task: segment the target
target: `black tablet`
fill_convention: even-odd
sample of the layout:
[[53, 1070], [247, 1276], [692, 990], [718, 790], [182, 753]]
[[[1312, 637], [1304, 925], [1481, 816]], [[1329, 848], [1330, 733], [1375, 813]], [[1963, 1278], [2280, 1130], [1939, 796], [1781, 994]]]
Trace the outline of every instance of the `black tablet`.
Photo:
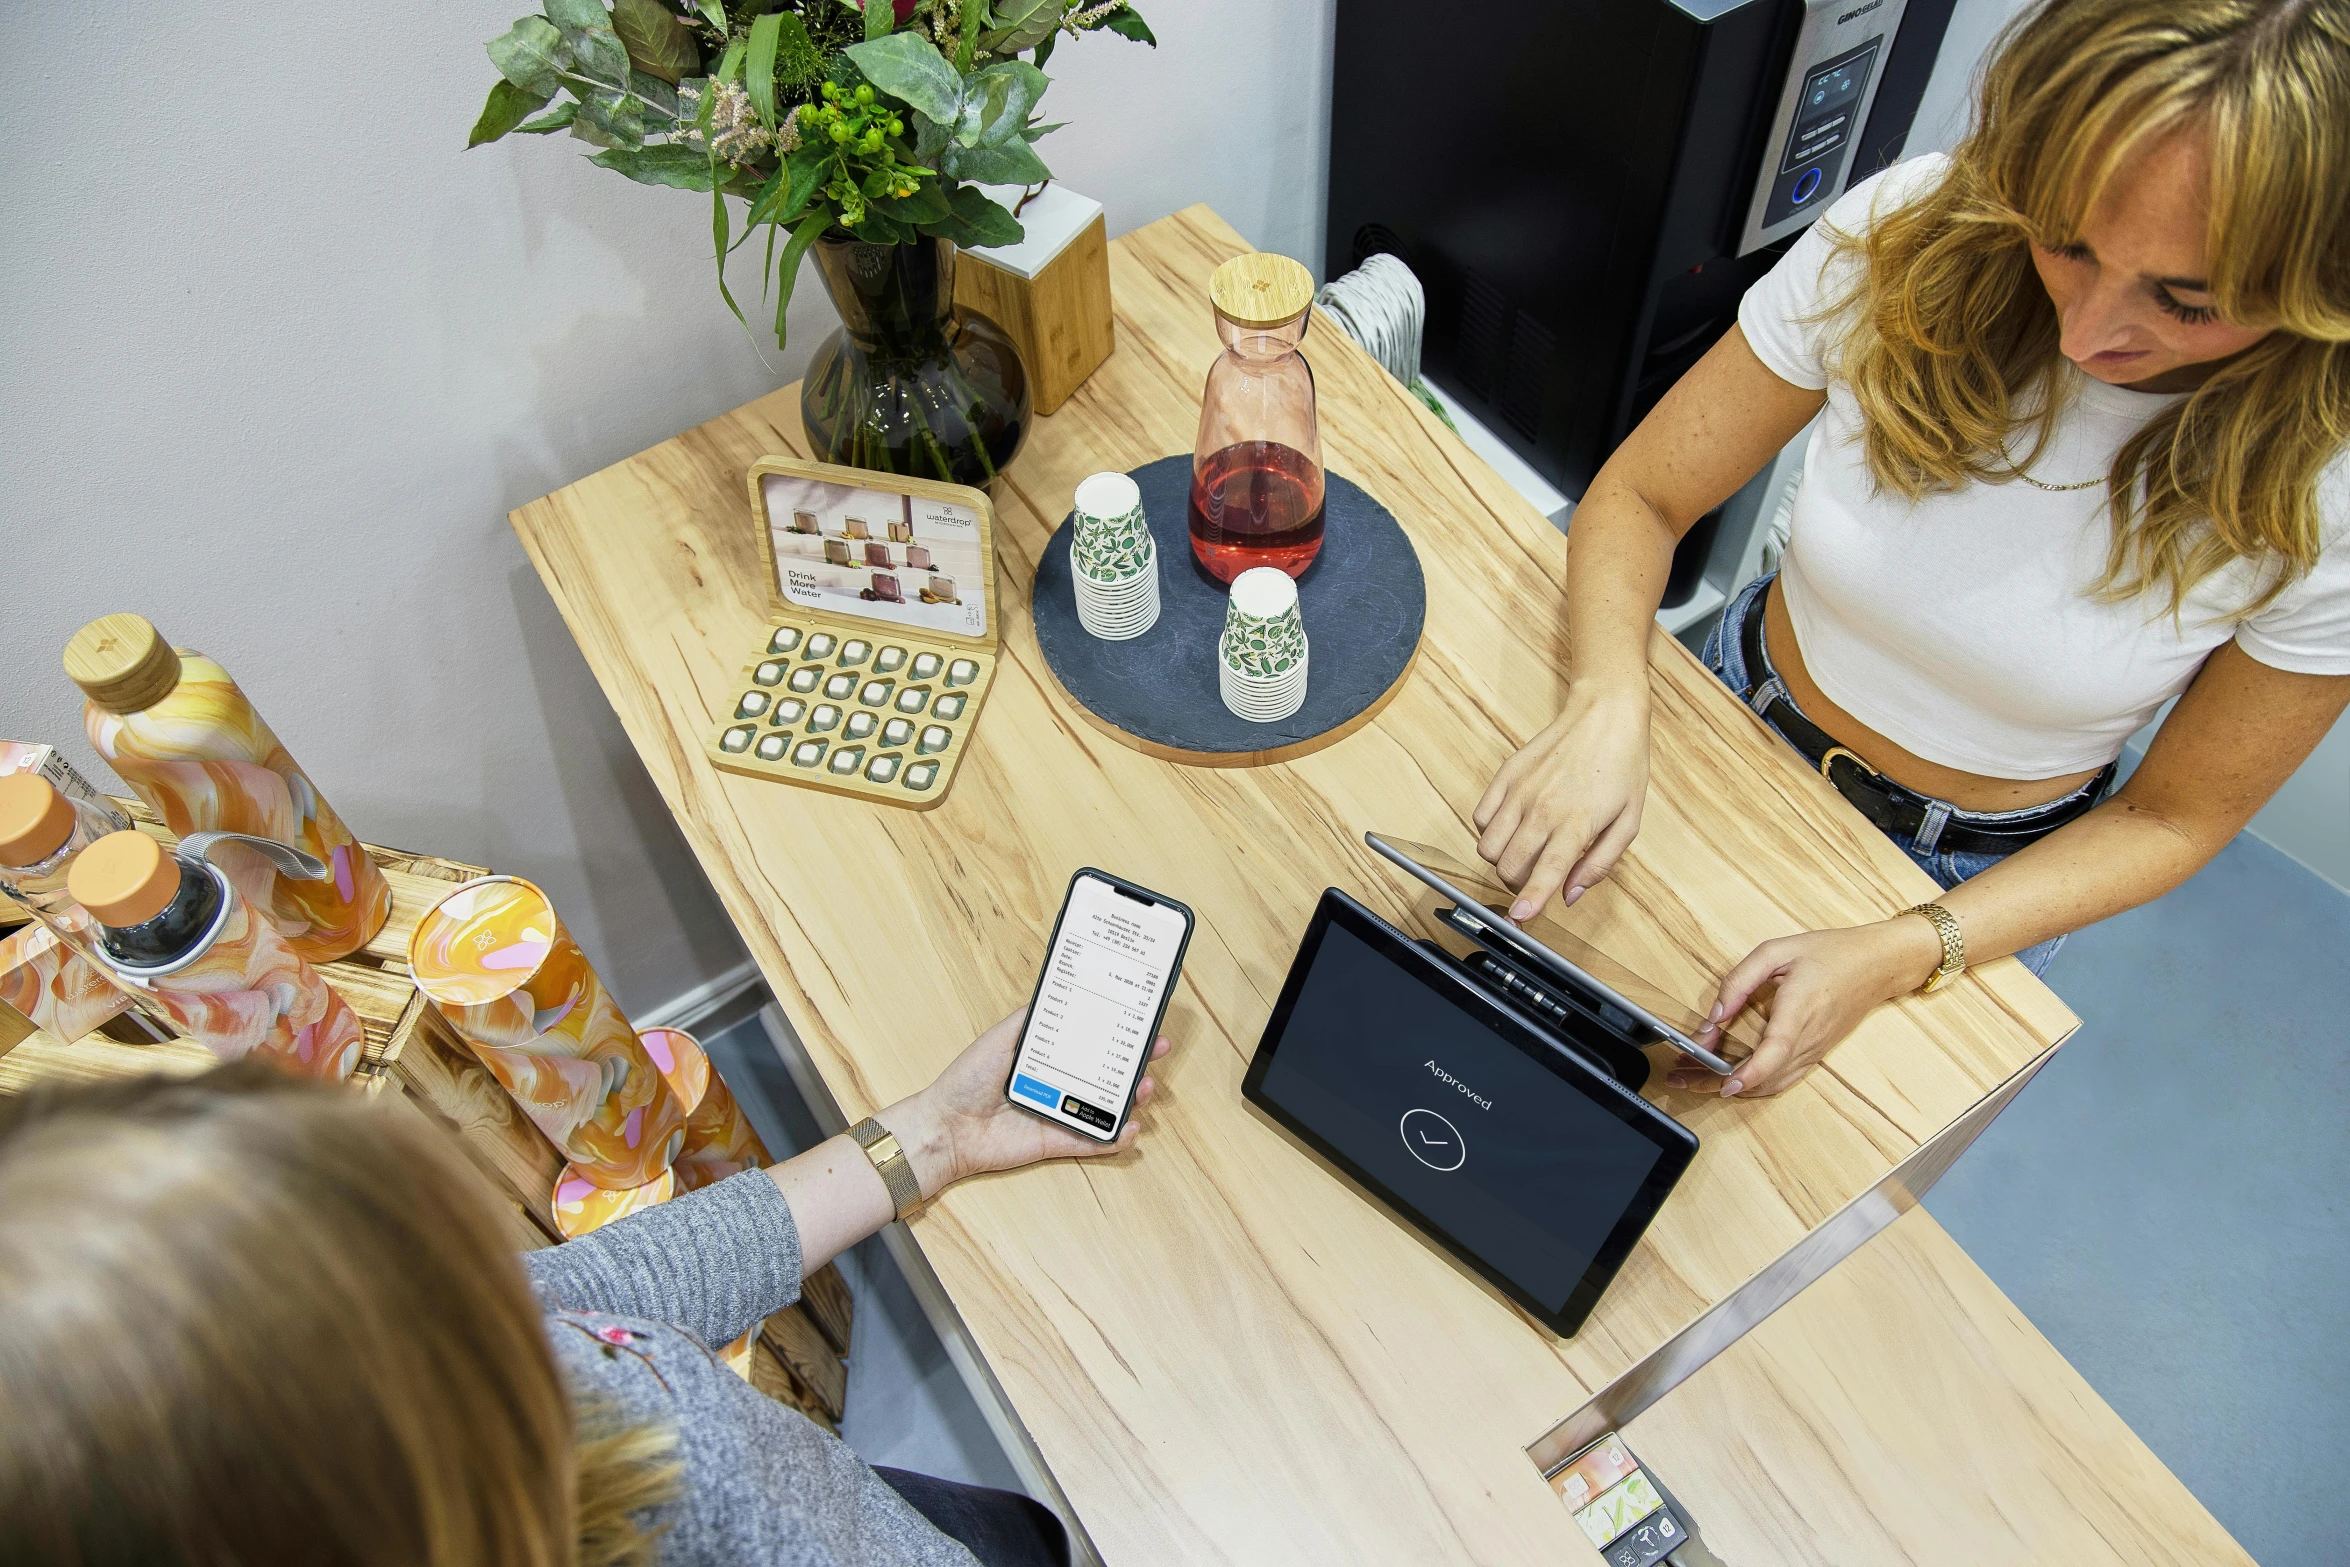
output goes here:
[[1402, 1218], [1563, 1337], [1578, 1330], [1693, 1157], [1698, 1139], [1669, 1116], [1576, 1056], [1525, 1016], [1499, 1001], [1345, 894], [1330, 888], [1316, 909], [1244, 1081], [1243, 1094]]

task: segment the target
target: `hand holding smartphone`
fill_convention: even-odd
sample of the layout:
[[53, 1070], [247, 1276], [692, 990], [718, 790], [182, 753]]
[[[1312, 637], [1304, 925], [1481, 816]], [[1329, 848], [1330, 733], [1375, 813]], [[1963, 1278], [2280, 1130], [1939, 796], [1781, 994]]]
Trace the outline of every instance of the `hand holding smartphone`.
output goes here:
[[1195, 920], [1187, 906], [1091, 867], [1074, 874], [1055, 926], [1005, 1087], [1009, 1103], [1098, 1142], [1113, 1143], [1124, 1129], [1176, 980]]

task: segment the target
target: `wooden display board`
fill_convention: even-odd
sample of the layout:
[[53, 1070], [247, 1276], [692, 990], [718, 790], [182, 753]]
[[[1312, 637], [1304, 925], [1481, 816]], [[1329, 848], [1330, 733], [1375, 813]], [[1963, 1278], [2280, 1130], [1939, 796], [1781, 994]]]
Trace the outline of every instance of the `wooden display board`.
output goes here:
[[[457, 861], [368, 845], [367, 850], [393, 889], [392, 913], [384, 928], [359, 951], [319, 969], [361, 1020], [366, 1044], [352, 1083], [357, 1090], [412, 1111], [453, 1133], [503, 1201], [513, 1246], [526, 1251], [559, 1243], [550, 1206], [563, 1158], [409, 980], [405, 956], [416, 921], [453, 887], [489, 872]], [[846, 1368], [853, 1308], [845, 1282], [830, 1265], [805, 1278], [802, 1302], [770, 1317], [748, 1364], [736, 1368], [763, 1391], [834, 1430], [845, 1408]], [[36, 1029], [0, 1056], [0, 1094], [16, 1093], [40, 1082], [88, 1082], [156, 1073], [192, 1077], [218, 1064], [210, 1050], [184, 1038], [140, 1045], [97, 1033], [69, 1045]], [[177, 839], [142, 801], [119, 798], [113, 802], [140, 827], [168, 844]]]

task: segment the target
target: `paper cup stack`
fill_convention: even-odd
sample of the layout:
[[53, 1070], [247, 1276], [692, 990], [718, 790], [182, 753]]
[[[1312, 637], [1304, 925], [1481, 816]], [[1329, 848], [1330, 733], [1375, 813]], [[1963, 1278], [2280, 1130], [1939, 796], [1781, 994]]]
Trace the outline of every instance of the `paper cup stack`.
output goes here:
[[1147, 632], [1158, 620], [1161, 606], [1155, 550], [1136, 483], [1124, 473], [1104, 472], [1084, 480], [1076, 490], [1070, 550], [1075, 602], [1080, 622], [1088, 633], [1103, 640], [1127, 640]]
[[1302, 625], [1295, 582], [1278, 568], [1258, 567], [1241, 573], [1231, 585], [1226, 626], [1219, 647], [1220, 688], [1224, 704], [1238, 717], [1255, 722], [1274, 722], [1294, 715], [1304, 703], [1308, 683], [1309, 645]]

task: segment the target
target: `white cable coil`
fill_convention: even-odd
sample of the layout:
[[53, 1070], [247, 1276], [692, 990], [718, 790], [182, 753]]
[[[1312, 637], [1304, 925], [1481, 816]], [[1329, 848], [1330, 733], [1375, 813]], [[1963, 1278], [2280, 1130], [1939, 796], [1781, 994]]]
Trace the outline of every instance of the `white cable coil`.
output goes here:
[[1419, 380], [1426, 307], [1423, 289], [1408, 265], [1390, 253], [1371, 255], [1358, 269], [1324, 285], [1315, 299], [1355, 341], [1372, 354], [1398, 381], [1409, 388]]
[[1355, 270], [1322, 286], [1315, 300], [1331, 318], [1448, 427], [1453, 427], [1452, 417], [1420, 377], [1426, 313], [1425, 293], [1415, 274], [1401, 258], [1389, 253], [1374, 254]]

